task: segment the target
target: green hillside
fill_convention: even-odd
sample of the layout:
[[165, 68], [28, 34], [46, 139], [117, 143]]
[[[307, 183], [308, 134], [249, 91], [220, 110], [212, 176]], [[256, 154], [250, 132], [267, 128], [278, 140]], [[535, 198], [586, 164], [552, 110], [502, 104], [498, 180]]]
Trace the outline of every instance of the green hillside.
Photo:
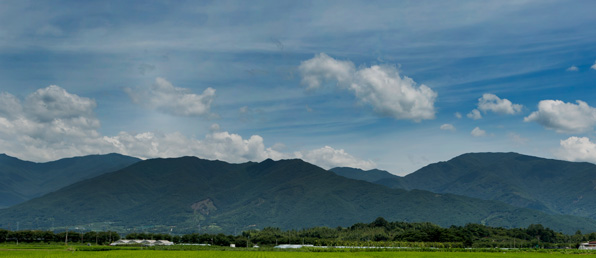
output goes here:
[[177, 232], [234, 232], [252, 228], [279, 227], [283, 229], [322, 226], [345, 226], [364, 221], [371, 221], [380, 216], [392, 221], [421, 222], [431, 222], [444, 226], [478, 223], [492, 226], [521, 227], [539, 223], [559, 231], [570, 233], [579, 229], [585, 232], [596, 231], [596, 222], [590, 219], [547, 214], [528, 209], [518, 208], [496, 201], [487, 201], [449, 194], [437, 194], [426, 191], [393, 189], [362, 181], [345, 178], [300, 160], [265, 161], [258, 163], [231, 164], [219, 161], [211, 161], [190, 157], [172, 159], [155, 159], [138, 162], [124, 169], [79, 182], [46, 195], [0, 211], [0, 228], [6, 228], [19, 222], [22, 229], [85, 225], [96, 222], [109, 222], [112, 227], [142, 228], [175, 227]]
[[370, 170], [363, 170], [355, 168], [345, 167], [337, 167], [329, 170], [336, 174], [341, 176], [353, 179], [366, 181], [369, 182], [375, 182], [380, 180], [396, 178], [400, 178], [399, 177], [388, 172], [383, 170], [374, 169]]
[[589, 163], [564, 161], [540, 158], [513, 153], [471, 153], [459, 156], [448, 161], [431, 164], [419, 170], [404, 177], [397, 176], [371, 181], [391, 188], [427, 190], [438, 193], [450, 193], [488, 200], [498, 200], [519, 207], [529, 208], [555, 214], [565, 214], [592, 218], [596, 218], [596, 184], [596, 165]]
[[59, 160], [45, 163], [38, 163], [21, 160], [4, 154], [0, 154], [0, 208], [14, 205], [59, 189], [66, 186], [84, 179], [88, 179], [107, 172], [111, 172], [125, 167], [139, 161], [139, 159], [118, 154], [97, 155], [69, 158]]

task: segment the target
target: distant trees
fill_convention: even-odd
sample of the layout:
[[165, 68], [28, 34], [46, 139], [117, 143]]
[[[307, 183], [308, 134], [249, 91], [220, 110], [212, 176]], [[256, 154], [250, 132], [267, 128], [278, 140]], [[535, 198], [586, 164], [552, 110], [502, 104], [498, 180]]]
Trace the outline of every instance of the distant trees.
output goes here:
[[[545, 227], [539, 224], [533, 224], [525, 228], [506, 229], [499, 227], [491, 227], [479, 224], [468, 224], [464, 226], [452, 226], [448, 228], [443, 228], [431, 223], [390, 222], [380, 217], [369, 223], [357, 223], [349, 227], [339, 227], [335, 228], [323, 227], [317, 227], [298, 230], [282, 230], [278, 228], [268, 227], [261, 230], [254, 229], [243, 232], [239, 235], [211, 234], [201, 234], [197, 233], [181, 235], [182, 236], [158, 233], [130, 233], [124, 238], [133, 239], [167, 240], [177, 243], [195, 243], [228, 246], [232, 243], [239, 247], [256, 245], [305, 244], [334, 246], [343, 245], [374, 246], [448, 247], [481, 247], [492, 248], [496, 247], [519, 248], [549, 247], [560, 246], [574, 247], [580, 242], [590, 240], [596, 240], [596, 232], [584, 235], [579, 230], [573, 235], [566, 235]], [[120, 235], [116, 232], [111, 231], [103, 232], [76, 232], [72, 231], [55, 233], [50, 231], [29, 230], [21, 231], [11, 231], [0, 228], [0, 243], [9, 242], [56, 242], [81, 243], [108, 244], [120, 239]]]
[[120, 239], [119, 233], [110, 231], [106, 232], [88, 232], [83, 234], [79, 232], [69, 231], [68, 234], [64, 232], [55, 233], [51, 231], [29, 230], [15, 231], [11, 231], [0, 229], [0, 243], [10, 242], [19, 243], [48, 242], [65, 242], [66, 239], [68, 243], [88, 243], [107, 244]]

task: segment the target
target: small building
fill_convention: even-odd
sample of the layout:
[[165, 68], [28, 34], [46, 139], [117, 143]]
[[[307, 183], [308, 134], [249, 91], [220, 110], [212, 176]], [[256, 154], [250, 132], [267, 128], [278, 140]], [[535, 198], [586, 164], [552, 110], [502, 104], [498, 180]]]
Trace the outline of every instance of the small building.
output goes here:
[[586, 250], [596, 250], [596, 241], [589, 241], [591, 242], [582, 243], [580, 244], [579, 249]]
[[274, 247], [274, 248], [287, 249], [297, 249], [305, 247], [314, 247], [314, 245], [308, 245], [290, 244], [282, 244]]
[[167, 246], [175, 244], [174, 243], [170, 241], [166, 240], [148, 240], [128, 239], [122, 239], [117, 241], [110, 244], [111, 246], [124, 245], [139, 245], [150, 246], [163, 245]]

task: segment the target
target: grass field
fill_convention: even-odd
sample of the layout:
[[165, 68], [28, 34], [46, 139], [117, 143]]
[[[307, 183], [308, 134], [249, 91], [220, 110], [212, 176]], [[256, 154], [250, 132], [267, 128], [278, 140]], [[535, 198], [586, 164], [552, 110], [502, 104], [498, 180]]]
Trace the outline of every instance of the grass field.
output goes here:
[[348, 257], [369, 257], [373, 258], [396, 257], [426, 258], [443, 257], [449, 258], [454, 257], [503, 257], [512, 258], [565, 257], [572, 257], [584, 254], [591, 254], [588, 252], [580, 252], [576, 250], [571, 250], [567, 252], [557, 250], [550, 252], [542, 250], [538, 251], [517, 251], [495, 252], [494, 250], [489, 252], [473, 251], [468, 252], [420, 251], [385, 251], [381, 250], [371, 251], [342, 250], [309, 251], [292, 250], [286, 251], [256, 251], [254, 250], [246, 251], [238, 249], [234, 250], [225, 249], [215, 250], [189, 250], [185, 251], [179, 250], [128, 250], [118, 249], [106, 251], [81, 251], [74, 248], [55, 248], [51, 247], [43, 250], [43, 246], [19, 246], [18, 248], [4, 247], [0, 247], [0, 257], [13, 257], [17, 258], [22, 257], [33, 258], [42, 257], [46, 258], [61, 257], [88, 257], [92, 258], [129, 257], [165, 257], [169, 258], [182, 257], [227, 257], [250, 258], [266, 258], [270, 257], [291, 258], [295, 257], [300, 258], [335, 257], [339, 258]]
[[81, 257], [100, 258], [123, 257], [165, 257], [171, 258], [178, 257], [227, 257], [250, 258], [266, 258], [270, 257], [291, 258], [297, 257], [304, 258], [331, 257], [331, 258], [356, 257], [369, 257], [373, 258], [396, 257], [426, 258], [443, 257], [506, 257], [513, 258], [563, 257], [578, 256], [569, 254], [557, 253], [496, 253], [474, 252], [412, 252], [408, 251], [392, 252], [294, 252], [256, 251], [169, 251], [147, 250], [129, 250], [107, 251], [92, 251], [88, 252], [57, 250], [6, 250], [0, 252], [0, 257], [45, 257], [49, 258], [56, 257]]

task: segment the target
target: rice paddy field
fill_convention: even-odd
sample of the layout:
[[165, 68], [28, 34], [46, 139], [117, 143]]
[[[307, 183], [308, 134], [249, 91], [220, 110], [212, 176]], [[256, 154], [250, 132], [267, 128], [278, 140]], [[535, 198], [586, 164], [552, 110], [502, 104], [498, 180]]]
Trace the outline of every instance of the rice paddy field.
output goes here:
[[343, 258], [344, 257], [369, 257], [373, 258], [396, 257], [410, 257], [414, 258], [421, 257], [490, 257], [562, 257], [578, 256], [569, 254], [555, 253], [499, 253], [453, 252], [323, 252], [269, 252], [265, 251], [261, 252], [249, 251], [179, 251], [131, 250], [113, 251], [75, 252], [52, 250], [20, 250], [16, 251], [1, 251], [0, 257], [92, 257], [104, 258], [115, 257], [208, 257], [227, 257], [250, 258], [266, 258], [270, 257], [291, 258], [297, 257], [304, 258], [331, 257]]
[[213, 248], [187, 248], [183, 250], [175, 248], [169, 250], [159, 249], [151, 249], [136, 247], [131, 248], [91, 247], [72, 247], [39, 245], [37, 246], [0, 246], [0, 257], [22, 257], [33, 258], [42, 257], [46, 258], [59, 257], [88, 257], [92, 258], [129, 257], [195, 257], [199, 258], [208, 257], [266, 258], [270, 257], [291, 258], [297, 257], [302, 258], [335, 257], [339, 258], [358, 257], [382, 258], [387, 257], [409, 257], [413, 258], [424, 257], [432, 258], [437, 257], [505, 257], [509, 258], [558, 257], [575, 257], [588, 254], [596, 254], [596, 252], [573, 250], [498, 250], [494, 249], [456, 250], [388, 250], [384, 249], [368, 250], [322, 249], [281, 250], [269, 248], [262, 250], [249, 249]]

